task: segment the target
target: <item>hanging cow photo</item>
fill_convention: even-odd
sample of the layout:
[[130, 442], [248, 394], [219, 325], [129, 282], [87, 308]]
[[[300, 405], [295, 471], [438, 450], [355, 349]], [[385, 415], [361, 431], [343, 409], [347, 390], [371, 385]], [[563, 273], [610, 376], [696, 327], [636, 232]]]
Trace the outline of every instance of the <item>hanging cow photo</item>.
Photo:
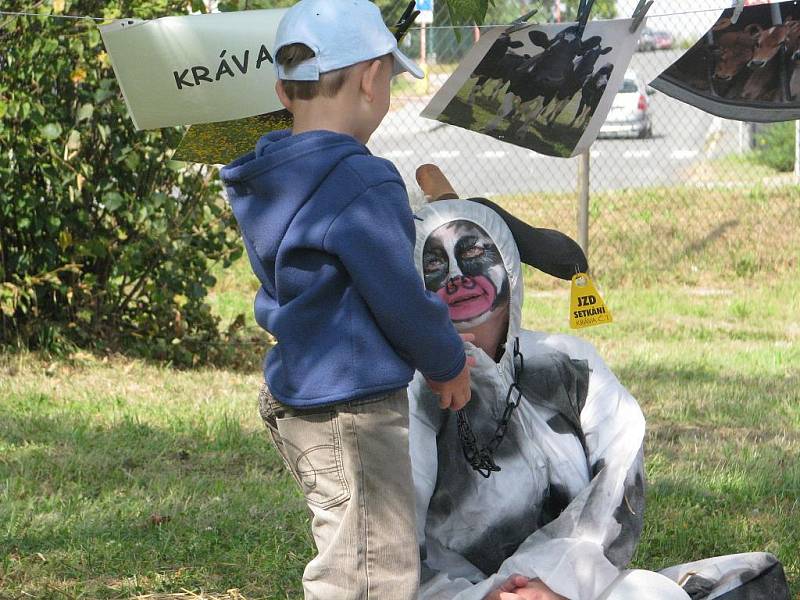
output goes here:
[[572, 23], [495, 28], [485, 33], [423, 112], [423, 116], [489, 135], [495, 138], [545, 154], [560, 157], [574, 156], [585, 150], [595, 138], [622, 80], [626, 68], [635, 49], [638, 34], [630, 32], [632, 20], [626, 19], [585, 23], [585, 19]]
[[766, 122], [790, 120], [800, 118], [800, 6], [793, 2], [746, 6], [737, 19], [732, 9], [727, 9], [706, 34], [685, 54], [661, 74], [651, 85], [656, 89], [717, 116], [732, 119]]

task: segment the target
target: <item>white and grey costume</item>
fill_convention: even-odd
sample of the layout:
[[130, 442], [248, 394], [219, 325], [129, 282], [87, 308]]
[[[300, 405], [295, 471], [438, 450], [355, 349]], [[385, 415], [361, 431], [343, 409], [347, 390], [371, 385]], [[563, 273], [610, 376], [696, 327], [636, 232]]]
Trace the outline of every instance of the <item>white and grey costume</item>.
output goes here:
[[[471, 468], [463, 454], [455, 412], [439, 410], [437, 400], [418, 373], [409, 389], [411, 408], [410, 441], [423, 569], [420, 598], [424, 600], [442, 599], [479, 600], [514, 573], [540, 578], [549, 588], [571, 600], [598, 600], [623, 573], [637, 546], [642, 529], [644, 504], [643, 442], [646, 422], [636, 401], [621, 384], [589, 343], [569, 335], [552, 335], [520, 329], [523, 285], [518, 246], [503, 219], [493, 210], [473, 201], [449, 200], [432, 203], [418, 212], [415, 262], [422, 273], [422, 249], [430, 233], [452, 220], [469, 220], [483, 229], [497, 246], [510, 281], [509, 327], [504, 353], [497, 363], [476, 347], [468, 350], [478, 361], [472, 371], [472, 399], [464, 410], [478, 441], [485, 445], [494, 435], [516, 375], [522, 397], [494, 457], [501, 470], [487, 478]], [[775, 557], [761, 552], [711, 559], [667, 569], [661, 573], [679, 584], [691, 600], [789, 599], [782, 567]], [[520, 358], [512, 351], [518, 341]]]

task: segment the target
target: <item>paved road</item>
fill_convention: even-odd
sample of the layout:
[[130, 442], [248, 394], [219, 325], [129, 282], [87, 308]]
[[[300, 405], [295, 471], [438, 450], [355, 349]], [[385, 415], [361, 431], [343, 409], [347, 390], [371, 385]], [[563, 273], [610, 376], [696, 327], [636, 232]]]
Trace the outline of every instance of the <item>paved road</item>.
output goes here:
[[[417, 115], [428, 102], [424, 100], [406, 102], [399, 110], [392, 111], [370, 141], [373, 153], [392, 159], [412, 190], [416, 189], [413, 176], [416, 166], [424, 162], [437, 162], [450, 177], [456, 188], [486, 195], [521, 193], [536, 191], [573, 191], [576, 186], [578, 159], [562, 159], [549, 157], [496, 140], [491, 137], [421, 118]], [[591, 148], [591, 185], [593, 190], [605, 190], [674, 184], [694, 162], [734, 151], [738, 148], [738, 123], [716, 119], [699, 110], [657, 92], [651, 99], [654, 137], [650, 139], [599, 139]], [[652, 80], [681, 54], [677, 50], [635, 54], [630, 65], [646, 81]]]

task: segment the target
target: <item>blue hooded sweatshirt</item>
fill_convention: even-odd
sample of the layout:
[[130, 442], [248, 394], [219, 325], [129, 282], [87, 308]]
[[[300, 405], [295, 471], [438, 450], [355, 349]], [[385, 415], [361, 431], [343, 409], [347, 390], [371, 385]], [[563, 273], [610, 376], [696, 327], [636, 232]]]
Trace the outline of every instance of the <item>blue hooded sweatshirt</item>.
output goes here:
[[255, 321], [278, 340], [265, 360], [265, 378], [273, 396], [290, 407], [305, 408], [369, 397], [407, 386], [416, 368], [432, 380], [445, 381], [457, 376], [465, 365], [464, 347], [449, 318], [446, 306], [424, 287], [412, 261], [416, 230], [403, 181], [391, 162], [373, 156], [365, 146], [349, 135], [327, 131], [310, 131], [295, 135], [288, 130], [268, 133], [259, 140], [255, 150], [222, 169], [221, 174], [253, 270], [261, 284], [255, 299]]

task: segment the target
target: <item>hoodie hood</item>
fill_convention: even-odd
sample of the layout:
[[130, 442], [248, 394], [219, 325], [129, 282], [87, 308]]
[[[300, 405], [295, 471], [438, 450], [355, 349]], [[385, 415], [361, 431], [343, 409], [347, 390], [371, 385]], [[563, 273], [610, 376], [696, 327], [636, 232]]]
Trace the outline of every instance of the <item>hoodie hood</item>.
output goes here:
[[268, 133], [260, 138], [254, 151], [237, 159], [222, 169], [220, 173], [236, 218], [244, 236], [261, 259], [274, 257], [287, 226], [324, 180], [339, 163], [351, 155], [370, 155], [369, 150], [357, 140], [349, 135], [328, 131], [309, 131], [294, 135], [288, 129]]
[[493, 210], [476, 202], [458, 199], [437, 201], [427, 205], [416, 213], [416, 240], [414, 258], [418, 272], [423, 276], [423, 248], [428, 237], [441, 226], [454, 221], [467, 221], [473, 223], [485, 231], [494, 243], [499, 253], [508, 278], [509, 286], [509, 325], [505, 342], [506, 350], [501, 361], [513, 361], [513, 354], [509, 351], [513, 346], [513, 341], [519, 334], [521, 326], [521, 316], [524, 286], [522, 281], [520, 256], [512, 233], [502, 218]]

